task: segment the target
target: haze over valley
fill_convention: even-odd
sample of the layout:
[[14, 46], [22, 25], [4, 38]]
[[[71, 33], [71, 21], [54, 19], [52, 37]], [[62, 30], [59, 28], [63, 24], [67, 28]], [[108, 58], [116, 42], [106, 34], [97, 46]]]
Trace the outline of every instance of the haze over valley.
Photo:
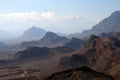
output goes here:
[[108, 1], [109, 0], [103, 1], [104, 0], [98, 1], [93, 0], [89, 1], [76, 1], [78, 0], [72, 1], [73, 0], [67, 1], [62, 0], [58, 2], [54, 0], [48, 1], [37, 0], [33, 1], [32, 0], [20, 1], [13, 0], [13, 2], [6, 0], [0, 0], [0, 19], [1, 17], [0, 24], [0, 80], [120, 80], [120, 22], [120, 11], [119, 0], [113, 1], [114, 0]]

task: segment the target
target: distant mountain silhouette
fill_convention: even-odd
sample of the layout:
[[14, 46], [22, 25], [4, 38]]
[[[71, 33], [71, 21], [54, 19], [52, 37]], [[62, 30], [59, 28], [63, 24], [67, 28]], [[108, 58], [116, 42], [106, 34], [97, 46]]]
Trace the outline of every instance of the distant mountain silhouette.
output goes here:
[[108, 72], [113, 75], [116, 80], [119, 80], [120, 79], [119, 74], [120, 69], [117, 67], [120, 67], [119, 62], [120, 64], [120, 53], [119, 55], [120, 51], [120, 40], [117, 39], [117, 38], [110, 36], [112, 37], [101, 37], [103, 38], [93, 35], [91, 35], [84, 46], [84, 47], [81, 48], [74, 52], [76, 54], [72, 54], [72, 56], [70, 57], [66, 56], [66, 57], [61, 58], [60, 63], [61, 67], [66, 67], [70, 68], [71, 67], [75, 67], [80, 66], [87, 65], [94, 69], [98, 71], [101, 71]]
[[0, 43], [0, 48], [7, 46], [5, 43], [1, 42]]
[[93, 27], [91, 30], [85, 30], [81, 33], [77, 33], [69, 35], [69, 37], [74, 37], [81, 38], [90, 36], [92, 34], [96, 35], [100, 35], [102, 33], [116, 32], [120, 32], [120, 11], [116, 11], [114, 12], [108, 17], [104, 19], [96, 25], [94, 26]]
[[24, 42], [20, 45], [23, 47], [30, 47], [34, 46], [45, 47], [52, 47], [61, 46], [68, 42], [69, 40], [69, 39], [65, 37], [59, 36], [56, 34], [52, 32], [47, 32], [43, 38], [39, 40], [27, 42]]
[[91, 69], [87, 67], [83, 66], [83, 67], [73, 69], [69, 69], [64, 71], [58, 72], [51, 75], [44, 79], [42, 80], [115, 80], [109, 75], [108, 75], [98, 72], [94, 71]]
[[32, 27], [23, 33], [22, 37], [20, 37], [24, 40], [23, 41], [27, 40], [25, 41], [30, 41], [40, 39], [46, 34], [46, 31], [45, 30], [38, 27], [32, 26], [34, 27]]

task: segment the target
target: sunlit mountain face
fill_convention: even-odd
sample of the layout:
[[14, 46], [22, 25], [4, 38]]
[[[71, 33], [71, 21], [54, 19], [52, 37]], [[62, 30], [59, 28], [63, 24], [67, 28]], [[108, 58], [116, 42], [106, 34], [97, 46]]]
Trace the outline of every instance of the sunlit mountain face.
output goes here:
[[103, 1], [105, 0], [96, 1], [92, 0], [90, 1], [72, 0], [66, 1], [62, 0], [58, 1], [54, 0], [49, 1], [37, 0], [32, 0], [18, 1], [14, 0], [12, 1], [4, 0], [0, 0], [0, 80], [120, 80], [120, 22], [120, 0], [109, 0]]

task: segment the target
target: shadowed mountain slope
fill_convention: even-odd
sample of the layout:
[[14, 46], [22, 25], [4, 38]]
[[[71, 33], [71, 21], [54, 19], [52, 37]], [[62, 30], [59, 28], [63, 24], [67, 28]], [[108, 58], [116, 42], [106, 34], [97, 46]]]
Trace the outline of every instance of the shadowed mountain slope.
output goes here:
[[85, 41], [77, 38], [72, 38], [69, 42], [63, 45], [64, 47], [68, 47], [76, 50], [77, 49], [84, 45], [85, 43]]
[[89, 68], [84, 66], [84, 67], [77, 68], [75, 69], [71, 69], [56, 73], [55, 73], [44, 79], [45, 80], [114, 80], [110, 75], [106, 75], [102, 73], [94, 71], [93, 70]]

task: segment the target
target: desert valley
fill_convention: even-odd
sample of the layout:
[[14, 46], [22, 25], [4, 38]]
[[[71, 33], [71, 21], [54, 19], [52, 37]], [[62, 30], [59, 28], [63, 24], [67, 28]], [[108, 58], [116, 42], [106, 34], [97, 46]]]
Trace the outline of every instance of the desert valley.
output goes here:
[[[120, 80], [120, 28], [120, 11], [115, 11], [108, 17], [104, 19], [93, 27], [92, 29], [84, 31], [81, 33], [74, 34], [68, 35], [61, 35], [57, 33], [47, 31], [43, 29], [34, 26], [23, 33], [23, 35], [19, 38], [15, 40], [15, 44], [9, 44], [9, 45], [2, 42], [0, 42], [0, 80]], [[18, 39], [19, 43], [16, 43]]]

